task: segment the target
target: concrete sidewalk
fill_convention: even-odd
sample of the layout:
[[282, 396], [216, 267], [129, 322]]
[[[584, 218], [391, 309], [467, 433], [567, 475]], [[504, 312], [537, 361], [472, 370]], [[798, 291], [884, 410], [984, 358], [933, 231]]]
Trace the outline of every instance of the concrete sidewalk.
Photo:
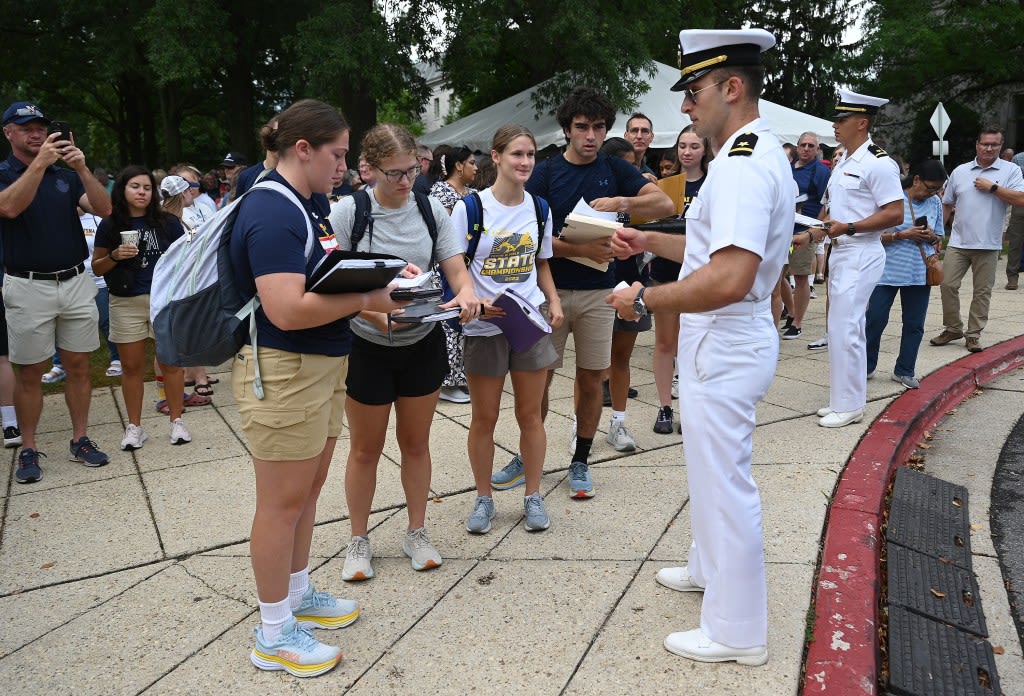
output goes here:
[[[669, 654], [661, 647], [665, 634], [697, 626], [700, 597], [667, 591], [652, 580], [657, 568], [684, 563], [689, 544], [688, 493], [679, 437], [651, 433], [657, 409], [651, 364], [652, 333], [640, 335], [632, 375], [641, 396], [630, 402], [628, 424], [642, 449], [624, 457], [604, 442], [608, 413], [604, 414], [591, 467], [598, 495], [588, 502], [568, 499], [566, 479], [574, 362], [571, 352], [552, 386], [548, 452], [543, 488], [552, 525], [546, 533], [526, 534], [521, 525], [521, 490], [494, 494], [498, 511], [491, 534], [471, 537], [463, 527], [475, 497], [465, 450], [470, 406], [440, 403], [432, 432], [434, 500], [428, 508], [428, 531], [446, 561], [439, 570], [416, 574], [400, 550], [406, 522], [394, 437], [387, 441], [371, 521], [377, 578], [359, 585], [340, 582], [341, 554], [350, 535], [342, 482], [347, 443], [340, 441], [333, 470], [322, 495], [313, 547], [313, 580], [319, 588], [362, 602], [363, 614], [353, 627], [319, 636], [345, 650], [345, 659], [335, 671], [310, 681], [259, 672], [247, 660], [258, 618], [247, 543], [255, 496], [251, 464], [225, 374], [210, 406], [185, 414], [195, 441], [183, 447], [169, 446], [166, 417], [145, 417], [150, 440], [135, 454], [116, 451], [125, 423], [119, 390], [95, 390], [89, 435], [112, 457], [108, 466], [93, 470], [65, 461], [70, 423], [62, 399], [48, 396], [40, 440], [45, 476], [39, 484], [16, 485], [10, 473], [0, 486], [0, 623], [0, 692], [5, 694], [264, 693], [409, 693], [658, 694], [662, 693], [795, 694], [798, 687], [810, 599], [825, 515], [838, 474], [870, 423], [903, 388], [888, 378], [899, 343], [898, 306], [885, 337], [864, 423], [837, 430], [820, 429], [813, 411], [828, 402], [828, 352], [807, 351], [807, 343], [823, 334], [824, 293], [820, 290], [804, 326], [804, 340], [783, 341], [776, 379], [759, 410], [754, 445], [755, 475], [763, 496], [770, 607], [770, 661], [764, 668], [698, 664]], [[1006, 292], [1000, 266], [984, 346], [1024, 334], [1024, 292]], [[918, 365], [920, 377], [967, 354], [961, 341], [938, 349], [926, 341], [941, 330], [941, 307], [935, 290]], [[496, 466], [504, 465], [519, 440], [508, 394], [496, 434]], [[1005, 693], [1021, 692], [1024, 683], [1004, 677]]]

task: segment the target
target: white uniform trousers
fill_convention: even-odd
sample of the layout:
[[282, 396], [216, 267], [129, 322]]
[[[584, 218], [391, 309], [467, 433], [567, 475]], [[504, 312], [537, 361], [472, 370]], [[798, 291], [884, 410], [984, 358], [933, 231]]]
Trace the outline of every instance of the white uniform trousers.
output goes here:
[[775, 373], [779, 350], [779, 338], [767, 302], [761, 302], [754, 315], [682, 315], [678, 355], [683, 443], [689, 490], [693, 543], [688, 561], [689, 573], [704, 588], [700, 627], [712, 640], [737, 649], [767, 645], [767, 594], [760, 494], [751, 472], [756, 405], [766, 394]]
[[848, 412], [863, 409], [866, 403], [866, 339], [865, 334], [866, 312], [868, 301], [885, 268], [885, 252], [877, 237], [858, 240], [840, 238], [839, 244], [833, 247], [829, 257], [828, 314], [827, 318], [830, 377], [830, 408], [837, 412]]

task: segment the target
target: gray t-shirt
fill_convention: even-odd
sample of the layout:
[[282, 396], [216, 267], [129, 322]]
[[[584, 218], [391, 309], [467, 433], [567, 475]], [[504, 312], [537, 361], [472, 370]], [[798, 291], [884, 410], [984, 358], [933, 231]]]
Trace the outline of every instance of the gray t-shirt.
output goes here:
[[[358, 246], [358, 251], [392, 254], [427, 271], [431, 258], [431, 241], [428, 230], [411, 191], [405, 205], [399, 209], [382, 208], [377, 200], [375, 192], [370, 190], [371, 214], [373, 218], [372, 230], [368, 227]], [[393, 330], [392, 340], [369, 321], [356, 317], [350, 323], [351, 331], [361, 338], [382, 345], [405, 346], [415, 343], [427, 335], [436, 326], [432, 323]], [[434, 257], [438, 262], [463, 253], [462, 247], [455, 233], [448, 213], [438, 200], [429, 198], [438, 230]], [[351, 236], [355, 215], [355, 200], [349, 196], [332, 205], [329, 220], [341, 249], [351, 249]]]

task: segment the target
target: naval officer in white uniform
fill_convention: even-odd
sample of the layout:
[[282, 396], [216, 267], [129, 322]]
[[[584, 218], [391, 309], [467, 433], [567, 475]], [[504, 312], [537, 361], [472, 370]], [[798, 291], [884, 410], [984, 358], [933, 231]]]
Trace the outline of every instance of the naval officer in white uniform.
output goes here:
[[903, 195], [898, 164], [872, 141], [869, 132], [878, 111], [888, 100], [840, 89], [833, 126], [836, 138], [845, 148], [846, 155], [834, 164], [826, 194], [828, 210], [827, 223], [833, 246], [829, 258], [828, 294], [829, 298], [828, 328], [830, 383], [830, 404], [818, 411], [820, 426], [836, 428], [862, 421], [866, 399], [867, 371], [865, 321], [868, 300], [884, 269], [885, 253], [881, 243], [881, 231], [903, 222]]
[[631, 319], [650, 311], [680, 311], [679, 369], [683, 442], [688, 481], [693, 542], [686, 567], [661, 569], [655, 579], [672, 590], [704, 592], [699, 628], [670, 634], [663, 645], [675, 654], [703, 662], [733, 661], [752, 666], [767, 663], [767, 594], [760, 494], [751, 474], [755, 407], [768, 390], [776, 369], [780, 341], [771, 312], [771, 295], [787, 257], [794, 223], [795, 192], [789, 163], [778, 141], [758, 115], [758, 100], [764, 80], [759, 54], [775, 45], [774, 36], [762, 29], [741, 30], [684, 30], [680, 34], [682, 76], [672, 90], [683, 91], [682, 111], [692, 119], [698, 135], [709, 138], [718, 154], [711, 163], [699, 198], [688, 208], [685, 255], [680, 255], [678, 237], [620, 229], [611, 242], [616, 254], [627, 256], [646, 249], [683, 261], [678, 282], [643, 289], [640, 283], [613, 293], [608, 300], [623, 318]]

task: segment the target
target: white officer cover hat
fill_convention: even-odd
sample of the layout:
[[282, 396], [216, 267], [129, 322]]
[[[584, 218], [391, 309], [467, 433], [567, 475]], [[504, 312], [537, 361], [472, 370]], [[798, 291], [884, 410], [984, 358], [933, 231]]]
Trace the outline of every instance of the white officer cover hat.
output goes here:
[[889, 99], [860, 94], [846, 89], [838, 88], [838, 101], [834, 118], [839, 119], [854, 115], [869, 116], [876, 114], [882, 106], [888, 103]]
[[673, 91], [681, 91], [689, 84], [716, 68], [731, 66], [755, 66], [760, 64], [760, 54], [776, 45], [776, 39], [770, 32], [759, 28], [728, 30], [694, 29], [682, 30], [679, 36], [680, 48], [679, 65], [681, 72], [680, 80], [670, 89]]

